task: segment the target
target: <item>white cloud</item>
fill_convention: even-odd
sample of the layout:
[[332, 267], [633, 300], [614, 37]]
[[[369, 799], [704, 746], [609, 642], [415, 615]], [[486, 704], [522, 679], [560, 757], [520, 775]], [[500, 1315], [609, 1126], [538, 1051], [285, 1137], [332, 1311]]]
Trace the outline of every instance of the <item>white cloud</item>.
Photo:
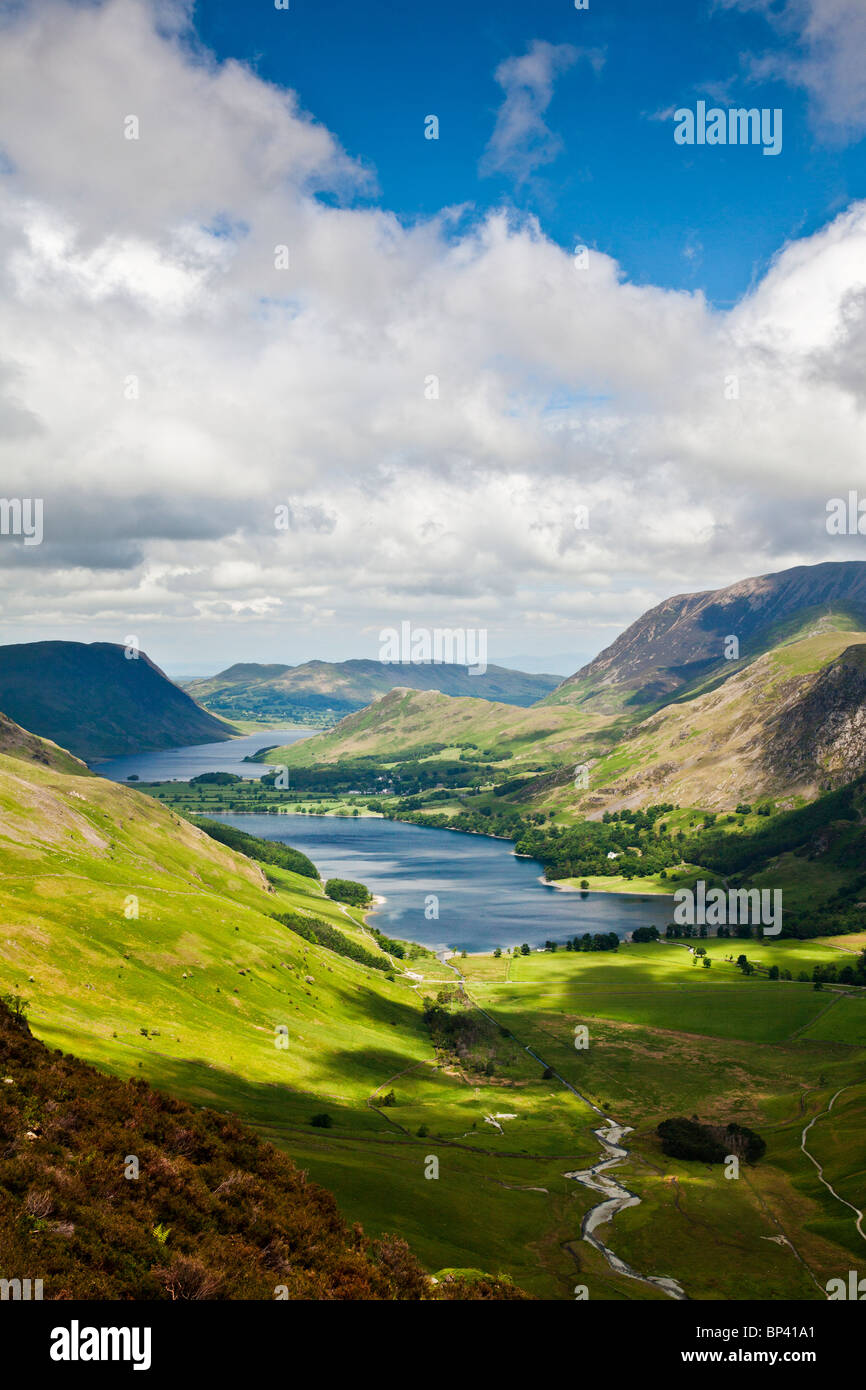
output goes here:
[[555, 45], [541, 40], [533, 40], [524, 55], [507, 58], [496, 68], [495, 79], [506, 95], [497, 115], [495, 127], [481, 163], [481, 173], [508, 172], [523, 180], [536, 168], [555, 159], [562, 149], [562, 139], [549, 129], [544, 118], [553, 97], [555, 79], [583, 56], [598, 70], [603, 58], [596, 50], [582, 50], [568, 44]]
[[757, 11], [764, 15], [785, 42], [785, 49], [752, 57], [749, 67], [752, 76], [758, 79], [780, 79], [807, 92], [815, 121], [822, 135], [840, 141], [860, 139], [866, 132], [866, 6], [862, 0], [783, 0], [782, 5], [775, 0], [717, 0], [723, 7]]
[[[654, 599], [811, 559], [844, 558], [824, 532], [824, 500], [862, 479], [866, 205], [856, 205], [818, 234], [783, 248], [764, 280], [727, 315], [712, 311], [701, 296], [629, 284], [612, 258], [592, 251], [586, 271], [528, 220], [500, 213], [458, 225], [451, 214], [405, 228], [387, 211], [318, 200], [316, 189], [369, 187], [368, 177], [294, 101], [237, 64], [218, 65], [191, 48], [181, 28], [158, 33], [142, 0], [82, 6], [44, 2], [7, 20], [0, 52], [0, 124], [11, 131], [0, 238], [0, 467], [3, 494], [45, 498], [45, 543], [25, 549], [0, 540], [0, 630], [7, 641], [48, 634], [119, 640], [136, 631], [154, 651], [189, 658], [190, 635], [221, 662], [230, 632], [251, 659], [377, 654], [376, 632], [389, 620], [490, 627], [492, 656], [532, 644], [526, 626], [565, 624], [580, 651], [597, 645]], [[140, 107], [141, 141], [123, 141], [122, 117]], [[274, 246], [289, 246], [289, 270], [275, 269]], [[290, 505], [288, 530], [273, 525], [278, 505]], [[574, 527], [576, 506], [589, 507], [589, 529]], [[737, 376], [740, 399], [725, 399], [726, 377]], [[424, 394], [431, 376], [439, 378], [438, 400]]]

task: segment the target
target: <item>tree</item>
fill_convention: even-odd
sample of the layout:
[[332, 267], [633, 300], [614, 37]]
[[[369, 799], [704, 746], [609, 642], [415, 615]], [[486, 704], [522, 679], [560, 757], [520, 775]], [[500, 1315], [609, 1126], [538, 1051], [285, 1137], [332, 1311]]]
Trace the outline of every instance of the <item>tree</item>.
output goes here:
[[527, 943], [523, 943], [520, 948], [521, 955], [528, 956], [531, 952], [531, 948]]
[[372, 896], [367, 886], [354, 881], [334, 878], [327, 881], [324, 886], [326, 895], [333, 900], [362, 908], [368, 906], [372, 900]]
[[6, 995], [0, 996], [0, 1000], [10, 1012], [14, 1026], [25, 1031], [29, 1031], [26, 1018], [30, 1002], [17, 993], [11, 993]]

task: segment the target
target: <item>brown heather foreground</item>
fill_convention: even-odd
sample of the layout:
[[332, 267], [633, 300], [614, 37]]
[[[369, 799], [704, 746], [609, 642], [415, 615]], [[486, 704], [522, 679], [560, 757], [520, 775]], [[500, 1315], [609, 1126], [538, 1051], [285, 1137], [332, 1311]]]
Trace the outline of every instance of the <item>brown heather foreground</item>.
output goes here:
[[[42, 1279], [44, 1299], [187, 1300], [220, 1299], [373, 1300], [524, 1299], [529, 1296], [505, 1281], [449, 1279], [435, 1286], [402, 1240], [387, 1236], [373, 1241], [342, 1219], [331, 1193], [309, 1181], [290, 1159], [231, 1117], [196, 1108], [155, 1091], [142, 1078], [124, 1082], [104, 1075], [72, 1057], [45, 1047], [0, 1001], [0, 1279]], [[130, 1155], [139, 1159], [139, 1178], [125, 1178]]]

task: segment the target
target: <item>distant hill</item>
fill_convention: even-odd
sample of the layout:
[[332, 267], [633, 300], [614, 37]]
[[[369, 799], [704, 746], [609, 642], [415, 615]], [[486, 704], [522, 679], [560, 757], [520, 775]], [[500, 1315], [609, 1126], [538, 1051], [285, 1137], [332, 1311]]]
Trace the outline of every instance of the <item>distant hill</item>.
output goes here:
[[665, 701], [716, 670], [728, 675], [735, 666], [725, 660], [725, 642], [730, 635], [738, 638], [740, 659], [756, 656], [791, 636], [791, 630], [819, 626], [824, 618], [847, 619], [853, 628], [866, 628], [866, 561], [848, 561], [796, 567], [785, 571], [743, 580], [725, 588], [671, 597], [642, 615], [597, 657], [561, 684], [544, 703], [586, 705], [611, 712]]
[[126, 754], [224, 740], [231, 736], [232, 728], [199, 707], [189, 695], [172, 683], [142, 651], [136, 659], [126, 659], [122, 645], [54, 641], [0, 646], [0, 710], [22, 727], [57, 743], [84, 760], [93, 761]]
[[193, 698], [228, 718], [331, 722], [364, 707], [396, 687], [439, 692], [446, 695], [477, 698], [524, 707], [532, 705], [560, 685], [561, 676], [530, 674], [490, 665], [484, 674], [470, 675], [468, 667], [449, 663], [386, 663], [374, 660], [350, 660], [340, 663], [313, 661], [298, 666], [239, 663], [212, 677], [188, 682], [183, 686]]
[[552, 709], [538, 704], [526, 709], [478, 698], [454, 697], [435, 691], [421, 691], [397, 686], [365, 708], [346, 716], [332, 729], [287, 746], [265, 750], [257, 757], [262, 763], [304, 767], [331, 764], [344, 759], [379, 758], [390, 761], [411, 759], [447, 748], [475, 753], [495, 763], [506, 758], [546, 766], [568, 756], [583, 732], [601, 722], [570, 707]]

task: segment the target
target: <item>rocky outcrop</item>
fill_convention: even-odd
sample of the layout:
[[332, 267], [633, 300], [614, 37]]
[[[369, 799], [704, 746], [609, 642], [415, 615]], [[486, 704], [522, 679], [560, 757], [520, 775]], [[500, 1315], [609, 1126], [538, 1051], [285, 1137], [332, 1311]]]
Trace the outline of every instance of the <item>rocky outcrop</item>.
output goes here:
[[866, 769], [866, 647], [859, 645], [848, 648], [833, 662], [816, 675], [796, 700], [780, 712], [768, 725], [765, 738], [765, 766], [778, 779], [791, 782], [812, 781], [822, 790], [832, 789], [851, 780]]

